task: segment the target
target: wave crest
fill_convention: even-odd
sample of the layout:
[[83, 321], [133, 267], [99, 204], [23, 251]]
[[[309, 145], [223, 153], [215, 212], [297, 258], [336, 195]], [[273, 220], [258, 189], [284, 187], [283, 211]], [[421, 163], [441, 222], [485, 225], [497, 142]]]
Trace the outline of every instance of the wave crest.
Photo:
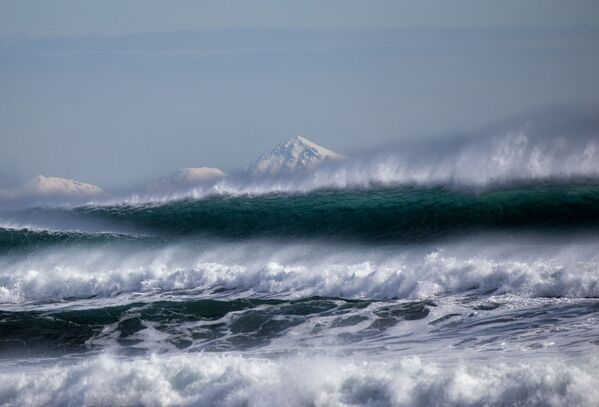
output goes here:
[[224, 290], [245, 295], [270, 296], [293, 298], [316, 296], [355, 298], [398, 298], [423, 299], [446, 295], [499, 294], [512, 294], [528, 297], [599, 297], [599, 247], [596, 241], [555, 245], [548, 242], [519, 241], [513, 243], [490, 240], [484, 244], [468, 241], [442, 247], [430, 246], [415, 248], [361, 248], [316, 244], [289, 245], [269, 243], [222, 243], [218, 245], [153, 247], [142, 250], [114, 249], [100, 247], [41, 253], [24, 259], [4, 258], [0, 265], [0, 302], [19, 303], [38, 300], [58, 300], [71, 297], [112, 296], [125, 293], [162, 292], [177, 290], [200, 290], [205, 292]]
[[599, 132], [544, 134], [532, 127], [527, 126], [518, 130], [495, 134], [490, 137], [470, 137], [457, 140], [431, 142], [387, 148], [382, 152], [352, 157], [341, 162], [325, 164], [308, 173], [252, 176], [241, 174], [230, 176], [212, 184], [183, 190], [176, 193], [161, 195], [133, 194], [124, 200], [129, 203], [172, 200], [188, 198], [200, 199], [213, 195], [263, 194], [277, 192], [294, 193], [325, 189], [369, 188], [373, 187], [407, 185], [486, 189], [499, 186], [546, 181], [568, 182], [572, 180], [579, 180], [597, 182], [599, 178]]

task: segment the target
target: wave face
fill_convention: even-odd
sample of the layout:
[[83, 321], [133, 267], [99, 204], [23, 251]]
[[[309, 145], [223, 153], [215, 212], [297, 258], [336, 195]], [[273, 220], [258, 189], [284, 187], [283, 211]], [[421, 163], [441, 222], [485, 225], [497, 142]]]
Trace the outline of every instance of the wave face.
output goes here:
[[541, 135], [527, 129], [486, 139], [462, 141], [450, 145], [386, 153], [321, 167], [309, 174], [262, 177], [231, 176], [210, 185], [163, 196], [124, 196], [79, 207], [50, 205], [0, 210], [0, 405], [54, 405], [399, 406], [560, 405], [596, 406], [599, 399], [598, 323], [599, 313], [599, 191], [597, 138], [585, 133], [568, 138], [560, 133]]
[[[92, 231], [85, 233], [48, 233], [43, 230], [37, 233], [29, 230], [48, 226], [42, 219], [44, 210], [13, 212], [4, 216], [3, 223], [12, 227], [0, 229], [0, 250], [39, 243], [109, 239], [120, 233], [125, 237], [127, 233], [174, 239], [178, 237], [203, 236], [231, 239], [266, 237], [288, 238], [326, 238], [330, 239], [387, 242], [414, 242], [483, 231], [520, 230], [551, 232], [585, 230], [595, 230], [599, 225], [599, 185], [537, 185], [536, 186], [505, 189], [478, 194], [441, 189], [401, 188], [333, 191], [321, 191], [298, 195], [278, 194], [250, 197], [215, 197], [199, 200], [187, 200], [154, 205], [89, 206], [75, 209], [49, 210], [47, 216], [59, 215], [67, 220], [64, 225], [74, 231]], [[119, 226], [112, 228], [107, 225], [104, 233], [99, 232], [101, 224]], [[53, 226], [61, 228], [55, 221]]]
[[542, 186], [533, 188], [499, 191], [478, 195], [453, 192], [441, 189], [396, 189], [318, 192], [305, 195], [272, 195], [264, 197], [216, 198], [198, 201], [181, 202], [154, 207], [125, 207], [91, 208], [85, 213], [110, 220], [130, 222], [132, 226], [153, 232], [180, 234], [204, 233], [222, 237], [242, 238], [254, 236], [303, 237], [332, 237], [371, 240], [393, 240], [408, 241], [432, 238], [449, 234], [481, 230], [511, 228], [591, 228], [599, 225], [599, 186]]

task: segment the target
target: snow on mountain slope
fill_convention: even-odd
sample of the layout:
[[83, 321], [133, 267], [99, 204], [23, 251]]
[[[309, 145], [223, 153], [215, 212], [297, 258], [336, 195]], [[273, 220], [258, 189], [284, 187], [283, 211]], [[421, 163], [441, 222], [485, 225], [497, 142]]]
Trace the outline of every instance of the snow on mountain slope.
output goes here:
[[252, 174], [273, 174], [283, 172], [288, 172], [305, 171], [313, 168], [325, 162], [340, 160], [345, 158], [344, 156], [327, 149], [301, 136], [295, 136], [288, 141], [275, 147], [272, 151], [263, 154], [252, 164], [246, 168], [246, 171]]
[[69, 179], [54, 177], [49, 177], [38, 175], [14, 191], [19, 196], [58, 196], [81, 198], [93, 198], [105, 195], [107, 193], [97, 186]]
[[15, 204], [19, 205], [24, 204], [36, 205], [49, 203], [54, 204], [77, 204], [85, 202], [109, 197], [110, 195], [97, 186], [69, 179], [54, 177], [49, 177], [38, 175], [19, 187], [8, 190], [4, 190], [0, 195], [0, 204], [10, 206]]
[[174, 189], [189, 188], [199, 184], [213, 182], [227, 175], [220, 169], [212, 167], [189, 167], [180, 169], [174, 173], [167, 177], [152, 183], [148, 186], [148, 190], [154, 192], [169, 191]]

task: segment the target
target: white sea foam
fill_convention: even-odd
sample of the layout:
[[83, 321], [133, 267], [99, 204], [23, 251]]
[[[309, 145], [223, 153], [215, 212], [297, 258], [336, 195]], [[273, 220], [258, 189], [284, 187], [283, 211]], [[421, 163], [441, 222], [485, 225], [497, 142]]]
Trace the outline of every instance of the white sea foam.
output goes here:
[[212, 241], [193, 244], [128, 248], [124, 242], [120, 248], [98, 246], [42, 251], [25, 258], [6, 256], [0, 259], [0, 302], [11, 303], [98, 295], [108, 297], [123, 293], [194, 289], [209, 290], [219, 288], [244, 291], [248, 295], [275, 295], [294, 298], [315, 295], [354, 298], [431, 298], [449, 294], [478, 293], [513, 294], [526, 297], [599, 297], [599, 243], [595, 238], [569, 242], [541, 241], [513, 236], [508, 239], [479, 236], [456, 243], [440, 245], [405, 246], [381, 248], [366, 246], [359, 247], [318, 243], [286, 244], [262, 241], [229, 243]]
[[165, 406], [172, 405], [234, 406], [473, 406], [489, 405], [572, 406], [595, 406], [599, 397], [599, 362], [595, 359], [580, 361], [545, 360], [495, 361], [491, 363], [467, 360], [447, 365], [416, 357], [379, 360], [356, 358], [297, 357], [278, 359], [247, 358], [233, 355], [182, 354], [122, 360], [105, 355], [66, 365], [3, 368], [0, 372], [0, 404], [37, 406], [124, 405]]
[[325, 164], [311, 172], [294, 174], [286, 173], [255, 176], [240, 174], [230, 176], [212, 184], [162, 195], [134, 194], [111, 201], [111, 203], [126, 202], [133, 204], [150, 201], [160, 202], [189, 197], [200, 199], [214, 194], [249, 195], [279, 192], [307, 192], [324, 188], [366, 188], [376, 185], [410, 185], [482, 188], [497, 185], [544, 180], [599, 179], [599, 131], [577, 134], [561, 133], [543, 134], [526, 125], [516, 130], [498, 133], [489, 137], [469, 138], [431, 145], [406, 145], [395, 148], [387, 148], [383, 152], [351, 157], [347, 160]]

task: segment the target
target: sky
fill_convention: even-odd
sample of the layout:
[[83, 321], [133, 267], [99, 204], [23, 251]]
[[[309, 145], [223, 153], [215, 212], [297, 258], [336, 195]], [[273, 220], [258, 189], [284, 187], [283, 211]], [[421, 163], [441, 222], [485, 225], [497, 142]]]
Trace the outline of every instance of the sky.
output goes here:
[[183, 166], [214, 166], [230, 171], [245, 167], [263, 152], [298, 133], [341, 154], [350, 154], [388, 143], [468, 133], [510, 117], [557, 106], [599, 107], [599, 2], [595, 1], [340, 1], [51, 1], [0, 1], [0, 186], [9, 187], [39, 174], [72, 178], [111, 188], [163, 176]]

